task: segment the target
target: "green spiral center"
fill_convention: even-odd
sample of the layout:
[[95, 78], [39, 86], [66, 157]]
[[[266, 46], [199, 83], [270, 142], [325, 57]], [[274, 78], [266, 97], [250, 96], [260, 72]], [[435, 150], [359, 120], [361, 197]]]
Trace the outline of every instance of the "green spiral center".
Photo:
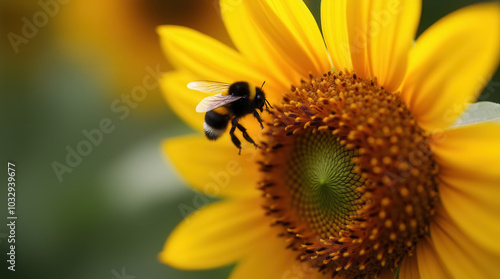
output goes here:
[[292, 208], [296, 209], [300, 217], [322, 238], [334, 235], [342, 229], [354, 218], [357, 210], [362, 204], [362, 194], [355, 190], [363, 185], [361, 178], [354, 170], [355, 164], [351, 161], [355, 155], [354, 151], [345, 149], [338, 141], [336, 137], [328, 133], [306, 133], [299, 136], [295, 139], [288, 158], [285, 173], [285, 184], [289, 188], [292, 204]]

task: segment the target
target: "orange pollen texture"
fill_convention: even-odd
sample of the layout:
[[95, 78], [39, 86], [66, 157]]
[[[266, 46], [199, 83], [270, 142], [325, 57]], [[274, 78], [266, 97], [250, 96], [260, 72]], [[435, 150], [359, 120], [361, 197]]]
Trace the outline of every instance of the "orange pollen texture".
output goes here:
[[[383, 87], [378, 86], [376, 80], [362, 79], [351, 73], [345, 71], [334, 74], [330, 72], [319, 77], [311, 76], [309, 81], [302, 81], [301, 87], [294, 87], [284, 96], [281, 104], [274, 104], [273, 119], [264, 132], [266, 140], [262, 143], [260, 165], [263, 178], [260, 184], [267, 212], [273, 219], [272, 226], [283, 226], [282, 236], [290, 249], [297, 250], [297, 260], [308, 262], [320, 272], [342, 275], [352, 278], [366, 278], [377, 277], [385, 269], [393, 269], [399, 266], [404, 256], [412, 253], [417, 242], [429, 232], [429, 225], [434, 213], [434, 208], [439, 198], [437, 190], [438, 178], [438, 167], [433, 158], [428, 143], [428, 134], [418, 126], [414, 118], [397, 93], [386, 92]], [[363, 179], [362, 185], [354, 189], [361, 199], [347, 223], [329, 230], [327, 235], [317, 233], [313, 221], [302, 218], [294, 206], [285, 175], [288, 162], [292, 161], [291, 155], [297, 138], [310, 133], [327, 133], [346, 149], [355, 151], [352, 160], [355, 166], [353, 171]]]

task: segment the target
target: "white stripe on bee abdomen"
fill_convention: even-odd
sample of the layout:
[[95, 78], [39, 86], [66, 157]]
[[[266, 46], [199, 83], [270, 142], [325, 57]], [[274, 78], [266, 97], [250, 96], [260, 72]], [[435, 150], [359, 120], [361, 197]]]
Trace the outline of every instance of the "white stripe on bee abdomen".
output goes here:
[[205, 134], [209, 139], [214, 140], [218, 138], [225, 132], [225, 128], [223, 129], [216, 129], [212, 127], [205, 122], [203, 124]]

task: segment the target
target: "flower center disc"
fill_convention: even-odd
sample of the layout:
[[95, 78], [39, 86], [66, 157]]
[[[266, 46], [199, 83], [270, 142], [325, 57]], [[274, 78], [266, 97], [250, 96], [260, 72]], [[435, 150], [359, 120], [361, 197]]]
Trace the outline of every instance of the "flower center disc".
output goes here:
[[266, 138], [262, 150], [261, 169], [263, 176], [261, 187], [264, 193], [265, 207], [273, 218], [273, 225], [281, 225], [288, 247], [298, 251], [298, 260], [309, 262], [320, 271], [355, 277], [377, 276], [387, 267], [393, 269], [399, 266], [403, 257], [410, 253], [417, 242], [428, 233], [430, 223], [438, 197], [437, 190], [437, 165], [434, 161], [428, 143], [428, 136], [417, 124], [414, 118], [397, 94], [387, 92], [374, 81], [357, 78], [355, 74], [339, 72], [311, 78], [309, 82], [303, 81], [301, 87], [292, 89], [274, 109], [273, 120], [265, 134]]
[[305, 220], [320, 237], [325, 238], [338, 232], [346, 225], [363, 203], [362, 194], [355, 189], [363, 185], [360, 175], [354, 172], [355, 164], [350, 161], [355, 156], [353, 151], [345, 150], [337, 140], [337, 137], [327, 133], [310, 133], [297, 136], [291, 146], [285, 170], [284, 183], [291, 197], [292, 208], [296, 209], [302, 220]]

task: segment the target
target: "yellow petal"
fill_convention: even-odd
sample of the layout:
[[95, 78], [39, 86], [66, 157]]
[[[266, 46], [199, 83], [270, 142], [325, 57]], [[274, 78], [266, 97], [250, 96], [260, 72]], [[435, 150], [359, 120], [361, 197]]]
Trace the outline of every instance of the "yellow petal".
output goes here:
[[368, 33], [370, 0], [360, 0], [358, 1], [347, 1], [346, 12], [349, 43], [352, 64], [354, 70], [360, 77], [365, 78], [370, 77], [370, 73], [368, 55], [368, 47], [369, 35]]
[[421, 277], [419, 272], [418, 263], [416, 255], [411, 255], [413, 256], [406, 256], [403, 260], [400, 270], [400, 274], [399, 278], [410, 279], [420, 279]]
[[500, 195], [500, 146], [497, 142], [500, 138], [500, 125], [493, 123], [485, 123], [451, 129], [433, 137], [432, 145], [434, 156], [440, 167], [440, 177], [442, 181], [439, 190], [442, 202], [453, 221], [471, 238], [485, 249], [489, 249], [500, 253], [500, 243], [498, 239], [500, 232], [500, 204], [497, 199]]
[[448, 271], [437, 254], [432, 242], [430, 238], [427, 235], [425, 238], [421, 239], [418, 243], [416, 247], [416, 254], [418, 263], [419, 273], [422, 278], [431, 278], [435, 279], [448, 278], [452, 278]]
[[436, 250], [442, 261], [454, 278], [494, 278], [500, 274], [500, 254], [493, 254], [481, 248], [456, 225], [445, 211], [442, 205], [438, 205], [437, 212], [431, 225], [431, 237]]
[[260, 0], [263, 8], [264, 6], [267, 10], [267, 4], [271, 8], [290, 31], [307, 54], [315, 69], [310, 71], [316, 75], [321, 75], [331, 69], [332, 65], [329, 58], [322, 35], [318, 27], [315, 19], [304, 2], [301, 0], [275, 0], [271, 1], [267, 0]]
[[241, 260], [231, 274], [230, 279], [249, 279], [260, 278], [264, 279], [285, 278], [295, 278], [299, 279], [314, 278], [323, 278], [322, 274], [317, 272], [317, 269], [311, 267], [306, 263], [301, 263], [296, 258], [298, 254], [290, 249], [286, 249], [285, 239], [277, 236], [278, 232], [274, 231], [270, 231], [271, 233], [254, 245], [254, 249], [250, 252], [248, 256]]
[[347, 6], [347, 0], [323, 0], [321, 3], [321, 19], [323, 35], [334, 66], [338, 71], [346, 69], [351, 70], [353, 69], [351, 59], [347, 22], [347, 16], [346, 12]]
[[206, 93], [188, 89], [187, 84], [197, 78], [185, 72], [168, 72], [161, 77], [160, 84], [164, 96], [171, 109], [186, 123], [194, 129], [199, 131], [203, 131], [204, 113], [196, 113], [195, 109], [198, 103], [204, 98], [208, 96]]
[[201, 80], [211, 80], [229, 83], [242, 80], [251, 82], [260, 85], [266, 78], [255, 64], [234, 50], [210, 37], [189, 28], [178, 26], [159, 26], [158, 31], [165, 54], [168, 60], [173, 64], [176, 69], [186, 71]]
[[268, 40], [264, 38], [261, 32], [258, 28], [247, 8], [242, 1], [226, 0], [220, 0], [220, 11], [226, 28], [238, 50], [251, 61], [257, 61], [261, 66], [262, 72], [269, 77], [273, 77], [281, 87], [281, 92], [289, 89], [293, 81], [300, 80], [301, 76], [296, 70], [291, 68], [275, 47]]
[[405, 75], [408, 61], [409, 51], [415, 37], [420, 17], [421, 5], [421, 0], [413, 0], [391, 1], [378, 0], [370, 2], [369, 18], [367, 23], [368, 45], [368, 58], [372, 76], [377, 78], [378, 84], [382, 86], [390, 92], [395, 92], [399, 87]]
[[[273, 71], [284, 71], [287, 75], [288, 86], [299, 83], [300, 78], [306, 78], [310, 72], [315, 75], [323, 74], [331, 68], [327, 53], [318, 28], [305, 4], [298, 0], [286, 1], [275, 1], [271, 3], [265, 0], [236, 2], [226, 15], [225, 25], [230, 27], [234, 21], [245, 20], [245, 25], [239, 33], [231, 32], [231, 36], [243, 53], [248, 52], [262, 63], [275, 62], [275, 58], [269, 56], [279, 56], [285, 64], [280, 63], [273, 65]], [[231, 14], [236, 11], [241, 14], [247, 14], [240, 19]], [[256, 50], [249, 50], [243, 44], [251, 46], [258, 45]], [[260, 44], [265, 44], [265, 49], [260, 48]], [[244, 31], [249, 31], [250, 36]], [[255, 39], [251, 42], [247, 40]], [[270, 58], [270, 61], [264, 60]]]
[[443, 178], [480, 179], [495, 181], [500, 182], [500, 173], [499, 169], [500, 163], [500, 147], [499, 143], [500, 135], [500, 125], [496, 123], [482, 123], [472, 125], [462, 126], [444, 131], [440, 133], [432, 135], [430, 143], [434, 154], [434, 158], [440, 166], [440, 173]]
[[244, 149], [241, 155], [238, 155], [238, 149], [225, 137], [216, 142], [210, 141], [202, 136], [186, 136], [167, 140], [163, 145], [163, 149], [166, 154], [180, 174], [187, 182], [191, 186], [202, 193], [209, 196], [243, 197], [256, 197], [260, 194], [257, 188], [258, 184], [259, 175], [257, 167], [255, 163], [257, 152], [255, 148]]
[[491, 2], [473, 5], [459, 10], [447, 16], [432, 26], [420, 36], [411, 51], [408, 72], [402, 91], [402, 96], [419, 123], [425, 129], [431, 131], [448, 127], [463, 113], [469, 103], [474, 101], [494, 72], [498, 64], [500, 55], [500, 4]]
[[185, 269], [205, 269], [219, 267], [236, 261], [246, 255], [265, 233], [269, 230], [269, 226], [259, 205], [259, 199], [253, 199], [243, 200], [239, 199], [231, 201], [223, 201], [208, 205], [188, 217], [179, 224], [169, 236], [163, 250], [159, 255], [160, 261], [176, 268]]
[[446, 177], [442, 177], [443, 182], [439, 189], [443, 205], [449, 213], [454, 222], [462, 229], [464, 233], [473, 239], [477, 244], [488, 250], [495, 251], [500, 253], [500, 245], [498, 238], [500, 231], [498, 224], [500, 224], [500, 206], [498, 202], [500, 182], [499, 180], [494, 181], [478, 178], [478, 179]]

